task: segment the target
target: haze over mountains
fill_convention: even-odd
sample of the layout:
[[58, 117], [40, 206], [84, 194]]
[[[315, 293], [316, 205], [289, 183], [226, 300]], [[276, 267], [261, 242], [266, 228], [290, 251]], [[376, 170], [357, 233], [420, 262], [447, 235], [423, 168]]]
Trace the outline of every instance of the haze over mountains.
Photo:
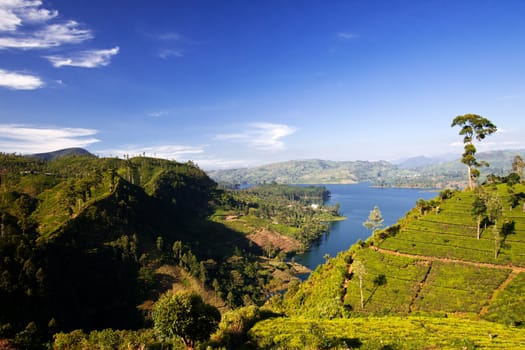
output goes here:
[[[215, 180], [222, 183], [256, 183], [271, 182], [297, 184], [343, 184], [365, 182], [370, 182], [378, 186], [438, 187], [464, 187], [466, 178], [466, 169], [457, 156], [453, 161], [448, 157], [441, 158], [413, 157], [396, 164], [386, 161], [338, 161], [316, 160], [300, 160], [277, 163], [251, 168], [208, 171], [209, 175]], [[489, 174], [502, 175], [508, 173], [511, 168], [512, 160], [516, 155], [524, 156], [525, 150], [504, 150], [479, 153], [479, 159], [490, 163], [489, 167], [480, 169], [482, 179]]]

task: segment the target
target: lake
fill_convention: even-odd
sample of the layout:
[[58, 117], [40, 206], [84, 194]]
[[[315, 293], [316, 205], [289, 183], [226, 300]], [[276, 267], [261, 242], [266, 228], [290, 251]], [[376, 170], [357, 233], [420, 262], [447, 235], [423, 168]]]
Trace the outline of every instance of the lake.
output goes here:
[[332, 258], [340, 252], [346, 250], [359, 239], [366, 240], [372, 233], [363, 226], [374, 206], [378, 206], [384, 219], [384, 227], [389, 226], [395, 223], [415, 206], [417, 200], [421, 198], [427, 200], [435, 197], [439, 194], [434, 190], [397, 188], [376, 188], [367, 183], [362, 184], [342, 185], [324, 185], [331, 193], [331, 199], [325, 204], [329, 205], [340, 204], [340, 212], [348, 219], [332, 223], [329, 232], [312, 244], [310, 251], [295, 257], [295, 261], [304, 265], [313, 270], [320, 264], [325, 262], [324, 255], [329, 254]]

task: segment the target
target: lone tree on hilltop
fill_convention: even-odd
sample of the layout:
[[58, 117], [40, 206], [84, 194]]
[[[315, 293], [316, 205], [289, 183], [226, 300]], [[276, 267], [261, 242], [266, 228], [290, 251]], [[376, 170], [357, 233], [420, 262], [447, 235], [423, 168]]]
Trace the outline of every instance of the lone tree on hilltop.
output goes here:
[[464, 152], [462, 156], [461, 162], [467, 165], [468, 171], [469, 186], [472, 191], [474, 188], [474, 181], [479, 175], [479, 171], [477, 168], [481, 166], [488, 166], [489, 164], [483, 161], [478, 161], [475, 156], [477, 150], [473, 143], [473, 138], [479, 141], [483, 140], [487, 136], [497, 131], [497, 127], [489, 120], [481, 116], [474, 114], [466, 114], [461, 116], [457, 116], [452, 122], [451, 127], [460, 126], [459, 136], [460, 135], [464, 136], [463, 143], [464, 141]]
[[215, 307], [205, 303], [197, 293], [193, 292], [183, 292], [175, 294], [165, 294], [155, 303], [152, 315], [154, 323], [154, 328], [161, 337], [168, 340], [173, 340], [178, 336], [188, 349], [194, 349], [195, 342], [208, 340], [211, 334], [217, 329], [221, 316], [219, 310]]

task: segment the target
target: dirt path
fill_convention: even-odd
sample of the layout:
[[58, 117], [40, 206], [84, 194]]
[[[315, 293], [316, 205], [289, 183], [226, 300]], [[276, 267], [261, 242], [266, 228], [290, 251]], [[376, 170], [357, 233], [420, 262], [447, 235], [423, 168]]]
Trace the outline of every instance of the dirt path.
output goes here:
[[516, 266], [510, 265], [501, 265], [490, 263], [486, 263], [467, 261], [458, 259], [444, 258], [432, 256], [419, 255], [415, 254], [403, 253], [377, 247], [371, 247], [371, 249], [381, 253], [399, 256], [429, 261], [437, 261], [447, 263], [455, 263], [478, 267], [484, 267], [505, 270], [511, 270], [515, 273], [525, 272], [525, 267]]
[[428, 266], [427, 270], [422, 280], [418, 283], [416, 287], [417, 287], [415, 292], [411, 300], [409, 307], [409, 312], [413, 312], [415, 308], [415, 303], [419, 296], [419, 295], [425, 284], [432, 268], [432, 261], [427, 259], [426, 263]]
[[496, 290], [495, 289], [490, 299], [489, 299], [487, 304], [483, 306], [479, 313], [479, 317], [485, 315], [488, 311], [490, 305], [495, 301], [499, 294], [507, 288], [507, 287], [514, 279], [518, 274], [518, 272], [514, 271], [512, 271]]

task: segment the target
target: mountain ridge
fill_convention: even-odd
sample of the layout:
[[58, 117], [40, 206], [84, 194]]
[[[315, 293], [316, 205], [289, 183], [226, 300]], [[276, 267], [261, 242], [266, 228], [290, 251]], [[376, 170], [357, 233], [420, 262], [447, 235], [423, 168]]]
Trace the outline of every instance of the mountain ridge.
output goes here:
[[47, 161], [70, 156], [78, 156], [97, 157], [84, 148], [74, 147], [72, 148], [67, 148], [49, 152], [38, 153], [34, 154], [28, 155], [28, 157], [36, 158], [42, 160]]
[[[208, 171], [209, 176], [219, 183], [232, 184], [248, 183], [252, 184], [273, 182], [291, 184], [347, 184], [363, 182], [371, 182], [374, 186], [396, 187], [463, 188], [466, 184], [466, 169], [459, 159], [451, 161], [441, 161], [441, 158], [431, 158], [422, 156], [407, 159], [398, 164], [384, 160], [378, 161], [336, 161], [316, 159], [288, 161], [268, 164], [255, 167]], [[510, 171], [513, 158], [518, 155], [525, 159], [525, 150], [501, 150], [497, 151], [480, 152], [476, 157], [489, 163], [491, 167], [484, 167], [480, 169], [482, 180], [491, 173], [500, 176], [506, 174]]]

